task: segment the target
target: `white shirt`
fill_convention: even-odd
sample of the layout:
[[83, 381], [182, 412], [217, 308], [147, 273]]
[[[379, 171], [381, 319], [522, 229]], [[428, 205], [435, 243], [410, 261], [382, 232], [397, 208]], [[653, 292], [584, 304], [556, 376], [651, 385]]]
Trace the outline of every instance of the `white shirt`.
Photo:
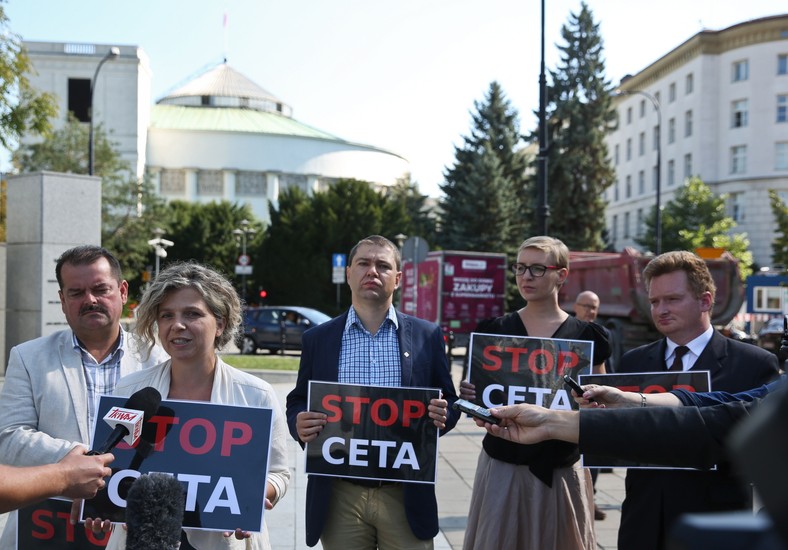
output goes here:
[[[713, 327], [709, 325], [709, 328], [696, 338], [686, 344], [686, 346], [690, 350], [681, 359], [684, 372], [691, 369], [711, 339], [714, 331]], [[679, 345], [667, 338], [667, 342], [665, 360], [667, 365], [672, 365], [673, 359], [675, 355], [675, 350]]]

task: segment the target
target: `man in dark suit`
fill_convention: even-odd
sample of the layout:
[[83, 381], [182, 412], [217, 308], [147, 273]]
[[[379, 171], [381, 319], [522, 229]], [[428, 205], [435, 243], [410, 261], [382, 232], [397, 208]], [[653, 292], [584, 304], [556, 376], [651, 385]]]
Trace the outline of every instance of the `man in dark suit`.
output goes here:
[[[665, 338], [626, 353], [617, 372], [626, 373], [693, 370], [710, 372], [712, 390], [730, 392], [744, 391], [764, 384], [778, 377], [778, 365], [775, 355], [757, 347], [726, 338], [713, 329], [710, 319], [715, 297], [715, 286], [705, 261], [686, 250], [661, 254], [646, 266], [643, 275], [649, 297], [653, 322]], [[670, 526], [681, 514], [744, 509], [751, 506], [750, 493], [724, 468], [714, 471], [629, 469], [625, 481], [626, 495], [623, 506], [617, 547], [621, 550], [646, 550], [663, 548]]]
[[[379, 236], [370, 236], [360, 241], [350, 252], [346, 272], [352, 296], [352, 306], [345, 314], [305, 332], [302, 339], [303, 348], [296, 388], [287, 396], [287, 417], [291, 435], [302, 445], [315, 439], [326, 424], [326, 414], [306, 410], [309, 380], [386, 386], [436, 387], [442, 389], [442, 399], [431, 399], [428, 409], [430, 417], [443, 434], [456, 424], [460, 414], [449, 407], [456, 399], [440, 326], [399, 313], [392, 306], [392, 296], [401, 279], [401, 261], [399, 251], [391, 241]], [[311, 548], [320, 540], [324, 549], [409, 547], [431, 549], [438, 530], [437, 502], [432, 484], [376, 482], [311, 475], [308, 480], [306, 510], [306, 542]]]

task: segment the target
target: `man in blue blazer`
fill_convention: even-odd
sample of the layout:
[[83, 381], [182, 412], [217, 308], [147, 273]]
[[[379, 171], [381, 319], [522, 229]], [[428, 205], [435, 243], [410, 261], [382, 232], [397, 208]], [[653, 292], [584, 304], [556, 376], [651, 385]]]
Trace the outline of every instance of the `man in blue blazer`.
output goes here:
[[[310, 380], [385, 386], [439, 387], [443, 398], [430, 400], [427, 411], [442, 435], [456, 424], [459, 414], [450, 407], [456, 396], [445, 351], [442, 331], [437, 325], [399, 313], [392, 306], [392, 296], [401, 279], [401, 261], [399, 250], [391, 241], [380, 236], [370, 236], [360, 241], [350, 252], [346, 272], [352, 296], [352, 305], [348, 312], [303, 334], [300, 366], [296, 387], [287, 397], [287, 418], [291, 435], [302, 445], [315, 439], [326, 424], [326, 414], [308, 411], [308, 384]], [[325, 550], [356, 548], [392, 547], [433, 548], [432, 540], [438, 532], [437, 503], [433, 484], [378, 482], [310, 475], [307, 487], [306, 516], [306, 542], [311, 548], [320, 540]]]
[[[758, 387], [778, 377], [778, 363], [775, 355], [755, 346], [728, 339], [713, 329], [710, 318], [715, 296], [715, 285], [705, 262], [695, 254], [685, 251], [676, 251], [663, 254], [653, 259], [646, 267], [643, 274], [651, 305], [652, 318], [656, 327], [666, 338], [632, 350], [623, 356], [618, 373], [654, 372], [670, 370], [710, 371], [711, 390], [735, 393]], [[629, 469], [625, 480], [626, 496], [623, 503], [618, 542], [619, 550], [657, 550], [664, 547], [670, 527], [681, 514], [735, 510], [751, 506], [751, 500], [742, 483], [725, 468], [715, 471]]]

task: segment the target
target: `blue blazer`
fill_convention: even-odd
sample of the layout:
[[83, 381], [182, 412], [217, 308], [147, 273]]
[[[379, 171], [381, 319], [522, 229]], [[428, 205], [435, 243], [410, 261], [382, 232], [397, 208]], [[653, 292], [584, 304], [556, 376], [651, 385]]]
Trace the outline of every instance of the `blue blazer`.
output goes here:
[[[449, 412], [445, 430], [440, 431], [442, 435], [454, 427], [459, 417], [459, 413], [450, 406], [458, 398], [451, 377], [441, 329], [435, 324], [397, 312], [401, 370], [401, 382], [403, 386], [440, 388], [449, 403]], [[290, 434], [303, 446], [296, 431], [296, 416], [302, 411], [307, 410], [308, 384], [310, 380], [337, 382], [341, 340], [348, 312], [305, 332], [302, 339], [302, 353], [296, 387], [289, 393], [286, 403], [286, 412]], [[438, 515], [434, 484], [404, 483], [403, 489], [406, 517], [414, 535], [420, 539], [432, 539], [438, 532]], [[310, 475], [308, 479], [306, 503], [306, 543], [311, 547], [317, 544], [325, 524], [331, 491], [332, 477]]]

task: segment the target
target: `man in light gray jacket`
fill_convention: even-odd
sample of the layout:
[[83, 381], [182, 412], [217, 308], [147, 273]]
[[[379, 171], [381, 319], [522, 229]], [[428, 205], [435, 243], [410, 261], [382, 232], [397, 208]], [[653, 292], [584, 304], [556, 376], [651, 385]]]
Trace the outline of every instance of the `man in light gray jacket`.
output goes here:
[[[54, 463], [60, 460], [77, 444], [90, 446], [90, 438], [100, 395], [112, 393], [118, 380], [124, 375], [167, 360], [167, 355], [158, 347], [148, 357], [141, 352], [134, 337], [123, 330], [120, 324], [122, 309], [128, 298], [128, 282], [122, 279], [119, 262], [108, 250], [97, 246], [80, 246], [68, 250], [57, 260], [56, 269], [61, 306], [70, 328], [18, 345], [11, 350], [3, 390], [0, 396], [0, 462], [15, 466], [29, 466]], [[16, 517], [10, 517], [0, 541], [0, 548], [14, 548]]]

